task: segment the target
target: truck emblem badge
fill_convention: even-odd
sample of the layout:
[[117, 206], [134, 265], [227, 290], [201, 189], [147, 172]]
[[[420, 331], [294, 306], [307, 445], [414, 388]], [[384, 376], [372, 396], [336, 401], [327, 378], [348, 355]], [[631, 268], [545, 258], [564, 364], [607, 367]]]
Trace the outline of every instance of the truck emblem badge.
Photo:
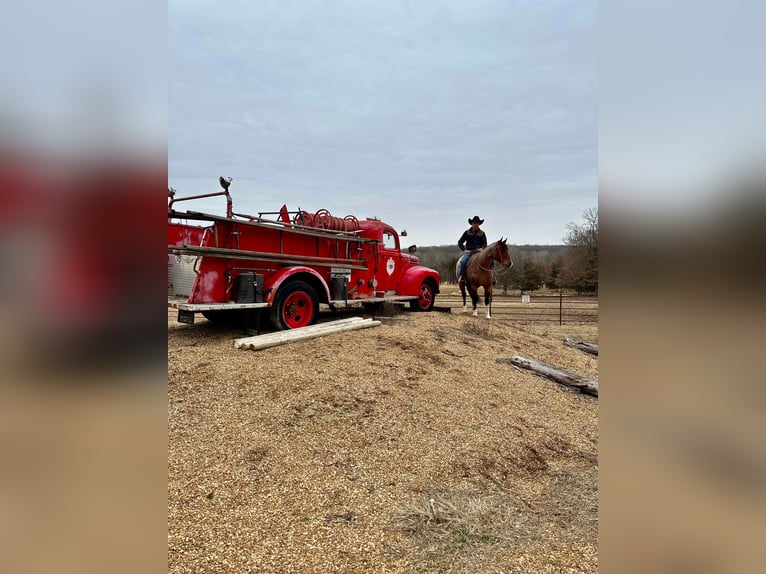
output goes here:
[[389, 276], [393, 274], [395, 267], [395, 263], [393, 259], [394, 258], [389, 258], [386, 265], [386, 270]]

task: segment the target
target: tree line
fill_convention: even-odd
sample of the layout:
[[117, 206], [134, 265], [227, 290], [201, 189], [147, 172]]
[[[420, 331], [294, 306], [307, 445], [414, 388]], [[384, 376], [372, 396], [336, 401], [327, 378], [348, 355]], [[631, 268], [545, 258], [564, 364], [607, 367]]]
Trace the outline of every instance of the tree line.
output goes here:
[[[581, 294], [598, 292], [598, 208], [590, 208], [583, 213], [581, 223], [571, 223], [567, 226], [563, 245], [508, 245], [514, 265], [509, 269], [496, 265], [495, 269], [496, 285], [506, 293], [509, 289], [524, 292], [536, 291], [544, 287], [551, 289], [571, 289]], [[456, 264], [461, 254], [456, 245], [418, 247], [417, 254], [422, 264], [438, 271], [443, 282], [456, 283], [455, 271]]]

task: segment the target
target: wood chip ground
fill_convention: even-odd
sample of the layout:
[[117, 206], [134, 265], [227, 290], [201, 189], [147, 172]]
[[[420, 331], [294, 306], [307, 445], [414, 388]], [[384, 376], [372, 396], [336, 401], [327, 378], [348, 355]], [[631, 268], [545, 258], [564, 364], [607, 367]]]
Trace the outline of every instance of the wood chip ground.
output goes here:
[[168, 332], [168, 570], [173, 573], [408, 573], [412, 572], [539, 573], [597, 572], [598, 500], [598, 400], [495, 360], [520, 353], [598, 380], [598, 358], [562, 344], [565, 335], [598, 344], [597, 325], [520, 325], [461, 314], [403, 313], [375, 328], [336, 334], [255, 352], [234, 349], [233, 340], [243, 336], [242, 330], [214, 326], [201, 318], [195, 326], [176, 323], [169, 309]]

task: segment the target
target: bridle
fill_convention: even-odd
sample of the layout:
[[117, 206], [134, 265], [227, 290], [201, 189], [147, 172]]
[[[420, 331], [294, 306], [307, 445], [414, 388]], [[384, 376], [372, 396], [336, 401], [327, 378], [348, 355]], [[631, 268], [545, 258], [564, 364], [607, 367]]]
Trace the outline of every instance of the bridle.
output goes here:
[[[494, 273], [494, 269], [492, 267], [488, 268], [485, 267], [479, 263], [478, 265], [480, 269]], [[493, 251], [497, 249], [497, 245], [496, 244], [493, 248]]]
[[[494, 273], [494, 268], [490, 267], [491, 268], [487, 268], [480, 264], [479, 265], [479, 266], [482, 270], [487, 271]], [[496, 244], [492, 249], [496, 251], [500, 248], [498, 244]], [[502, 257], [499, 259], [495, 259], [493, 258], [493, 261], [497, 261], [503, 264], [502, 261]], [[509, 266], [508, 265], [509, 268], [513, 265], [512, 260]], [[495, 253], [493, 256], [494, 257]]]

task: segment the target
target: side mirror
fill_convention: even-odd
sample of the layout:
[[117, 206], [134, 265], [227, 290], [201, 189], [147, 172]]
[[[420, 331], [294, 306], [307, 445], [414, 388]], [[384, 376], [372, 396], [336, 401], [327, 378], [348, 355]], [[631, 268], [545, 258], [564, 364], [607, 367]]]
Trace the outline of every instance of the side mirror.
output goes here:
[[407, 232], [406, 230], [402, 230], [400, 233], [400, 236], [405, 237], [407, 236]]

